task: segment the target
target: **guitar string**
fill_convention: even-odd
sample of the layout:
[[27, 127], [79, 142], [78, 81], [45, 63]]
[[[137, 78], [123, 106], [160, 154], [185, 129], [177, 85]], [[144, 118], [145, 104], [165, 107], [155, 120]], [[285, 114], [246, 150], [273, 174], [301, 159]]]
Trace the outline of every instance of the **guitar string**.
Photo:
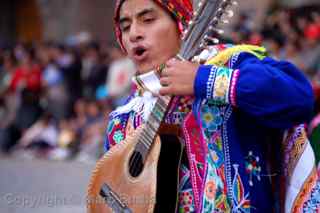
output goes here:
[[[134, 158], [130, 161], [132, 162], [130, 166], [130, 171], [132, 171], [132, 174], [130, 175], [135, 175], [140, 169], [139, 159], [142, 157], [143, 160], [143, 156], [140, 157], [136, 152], [134, 152], [134, 156], [131, 157]], [[145, 135], [144, 131], [143, 131], [140, 133], [142, 137], [140, 139], [139, 137], [138, 143], [142, 143], [146, 149], [147, 151], [150, 147], [151, 146], [147, 144], [151, 144], [145, 140], [148, 140], [146, 136]]]
[[[143, 161], [143, 156], [138, 154], [137, 152], [134, 152], [134, 156], [131, 157], [133, 158], [132, 161], [131, 165], [128, 166], [132, 167], [132, 174], [130, 175], [134, 175], [138, 173], [140, 169], [141, 165], [140, 163], [139, 165], [139, 160], [141, 157]], [[145, 144], [145, 142], [142, 143], [145, 147], [147, 151], [150, 147]], [[141, 140], [141, 138], [138, 142], [138, 143], [143, 141]]]
[[[150, 136], [147, 132], [142, 131], [141, 134], [142, 137], [139, 139], [145, 147], [147, 152], [149, 150], [153, 142], [154, 138], [155, 137]], [[138, 163], [140, 158], [138, 154], [136, 154], [132, 157], [133, 159], [131, 165], [128, 165], [133, 167], [132, 170], [133, 170], [132, 173], [135, 174], [140, 170], [140, 166]], [[155, 106], [155, 109], [158, 108], [162, 109], [159, 111], [162, 113], [161, 117], [165, 116], [163, 111], [165, 111], [167, 103], [160, 98], [159, 98]], [[152, 110], [151, 114], [150, 114], [155, 121], [160, 122], [154, 114], [154, 110]], [[147, 120], [146, 124], [150, 126], [152, 126], [151, 130], [154, 130], [154, 128], [151, 123], [150, 124]], [[149, 138], [149, 141], [147, 141], [148, 147], [145, 143], [147, 142], [143, 140], [148, 140]], [[154, 133], [156, 133], [155, 131]], [[138, 142], [139, 144], [139, 141]]]
[[[141, 134], [142, 137], [139, 139], [138, 143], [141, 142], [145, 147], [147, 152], [149, 150], [153, 142], [154, 138], [150, 137], [149, 138], [150, 142], [147, 141], [147, 142], [144, 140], [148, 140], [146, 136], [146, 132], [142, 131]], [[135, 174], [140, 170], [139, 159], [140, 158], [138, 154], [135, 154], [135, 156], [133, 156], [133, 161], [131, 164], [132, 168], [133, 166], [132, 171], [133, 169], [132, 173]], [[148, 145], [145, 144], [147, 143]]]

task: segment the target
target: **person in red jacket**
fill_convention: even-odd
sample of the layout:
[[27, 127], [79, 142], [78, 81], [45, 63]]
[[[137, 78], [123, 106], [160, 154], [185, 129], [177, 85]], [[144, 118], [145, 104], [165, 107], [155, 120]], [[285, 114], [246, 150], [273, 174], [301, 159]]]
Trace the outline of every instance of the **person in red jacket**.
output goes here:
[[20, 62], [20, 66], [16, 69], [10, 84], [10, 90], [13, 92], [17, 92], [26, 89], [29, 91], [38, 93], [39, 91], [40, 93], [41, 85], [41, 71], [39, 65], [35, 64], [33, 58], [33, 51], [29, 50], [30, 51], [25, 51], [22, 58]]

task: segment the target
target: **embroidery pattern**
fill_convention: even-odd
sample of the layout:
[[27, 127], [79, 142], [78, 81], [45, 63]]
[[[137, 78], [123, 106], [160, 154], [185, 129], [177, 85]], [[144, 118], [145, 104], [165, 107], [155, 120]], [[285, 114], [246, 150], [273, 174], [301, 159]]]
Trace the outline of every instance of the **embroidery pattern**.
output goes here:
[[170, 105], [165, 121], [168, 124], [182, 124], [184, 119], [189, 112], [191, 111], [193, 99], [192, 97], [180, 97], [176, 96], [178, 97], [174, 97]]
[[234, 212], [238, 212], [249, 213], [250, 211], [250, 200], [248, 200], [249, 194], [248, 192], [245, 196], [245, 194], [243, 184], [240, 176], [238, 170], [239, 165], [235, 164], [233, 166], [235, 172], [233, 180], [233, 199], [234, 205], [232, 211]]
[[180, 178], [179, 187], [179, 213], [187, 213], [196, 212], [195, 210], [194, 195], [193, 197], [192, 186], [190, 180], [190, 172], [188, 168], [182, 164], [180, 168], [180, 175], [179, 180]]
[[262, 179], [260, 178], [261, 168], [259, 164], [259, 160], [260, 160], [258, 156], [254, 156], [252, 152], [253, 151], [249, 151], [248, 155], [249, 156], [245, 157], [245, 165], [246, 173], [250, 174], [249, 175], [249, 185], [252, 186], [253, 186], [253, 177], [256, 177], [259, 182]]
[[289, 178], [289, 180], [292, 174], [293, 170], [293, 169], [297, 162], [298, 161], [303, 149], [305, 149], [306, 144], [307, 142], [306, 137], [306, 133], [304, 129], [304, 125], [299, 125], [295, 130], [295, 131], [287, 136], [286, 140], [284, 140], [284, 147], [285, 145], [284, 156], [285, 156], [284, 163], [285, 167], [284, 168], [284, 173], [285, 177]]
[[119, 143], [123, 140], [124, 140], [124, 135], [121, 130], [116, 130], [118, 131], [114, 132], [113, 136], [113, 140], [118, 144]]
[[224, 174], [224, 168], [223, 163], [220, 168], [215, 167], [215, 165], [210, 156], [208, 155], [207, 159], [208, 161], [208, 167], [205, 185], [204, 186], [204, 192], [202, 201], [203, 203], [203, 207], [202, 212], [230, 212], [230, 205], [227, 198], [227, 195], [225, 183], [226, 183], [224, 179], [223, 180]]
[[297, 196], [295, 201], [294, 202], [291, 213], [292, 212], [302, 212], [304, 205], [308, 200], [309, 198], [309, 196], [316, 185], [317, 183], [317, 175], [315, 167], [312, 172], [305, 182], [304, 183], [302, 188], [301, 189], [301, 190]]
[[208, 101], [202, 108], [201, 113], [202, 121], [202, 125], [204, 129], [204, 133], [206, 141], [208, 141], [207, 169], [207, 173], [204, 188], [204, 192], [202, 202], [203, 208], [203, 212], [230, 212], [230, 203], [227, 194], [227, 188], [225, 176], [224, 156], [223, 149], [222, 139], [221, 134], [221, 128], [223, 121], [223, 116], [219, 107], [213, 105]]
[[208, 139], [209, 137], [215, 131], [219, 130], [218, 129], [221, 125], [223, 121], [219, 108], [216, 106], [212, 106], [206, 105], [201, 109], [202, 125], [205, 130], [205, 133]]
[[320, 208], [320, 182], [318, 181], [315, 187], [312, 189], [310, 197], [306, 203], [304, 203], [303, 208], [303, 212], [319, 212]]
[[[203, 142], [204, 140], [200, 131], [201, 131], [199, 127], [196, 122], [196, 120], [193, 114], [189, 113], [185, 120], [184, 120], [182, 128], [185, 136], [185, 140], [186, 148], [189, 158], [190, 173], [190, 177], [193, 191], [196, 209], [200, 209], [202, 204], [200, 200], [202, 198], [202, 194], [201, 194], [203, 187], [204, 178], [206, 174], [207, 167], [206, 160], [206, 152], [207, 154], [206, 146], [203, 146]], [[199, 168], [199, 164], [204, 165]]]
[[117, 144], [123, 140], [124, 140], [125, 136], [124, 129], [125, 124], [128, 118], [128, 116], [126, 115], [124, 116], [118, 116], [110, 119], [107, 129], [108, 145], [108, 147], [111, 147]]
[[190, 187], [189, 189], [180, 191], [179, 198], [179, 205], [180, 203], [179, 212], [182, 213], [186, 213], [195, 212], [194, 202], [193, 199], [192, 190]]
[[229, 92], [231, 84], [231, 79], [233, 71], [232, 69], [229, 69], [225, 67], [219, 67], [217, 70], [216, 75], [213, 92], [213, 97], [212, 97], [217, 105], [221, 105], [228, 104], [229, 102]]

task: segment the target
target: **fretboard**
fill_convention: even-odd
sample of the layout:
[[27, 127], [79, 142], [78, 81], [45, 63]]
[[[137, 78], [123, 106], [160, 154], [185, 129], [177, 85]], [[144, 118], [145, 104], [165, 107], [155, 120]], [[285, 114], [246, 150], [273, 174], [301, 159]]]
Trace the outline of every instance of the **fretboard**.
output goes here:
[[166, 114], [166, 112], [171, 100], [171, 97], [167, 96], [159, 96], [144, 126], [141, 132], [140, 138], [138, 140], [138, 144], [137, 142], [136, 149], [138, 149], [143, 156], [143, 160], [146, 157], [158, 132], [158, 130]]

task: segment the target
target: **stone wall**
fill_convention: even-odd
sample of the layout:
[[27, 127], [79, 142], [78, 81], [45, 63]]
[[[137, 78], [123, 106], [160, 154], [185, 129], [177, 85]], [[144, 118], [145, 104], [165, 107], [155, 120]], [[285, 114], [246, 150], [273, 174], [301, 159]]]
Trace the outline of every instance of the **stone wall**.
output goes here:
[[37, 0], [41, 11], [43, 26], [43, 39], [48, 40], [52, 39], [57, 40], [64, 40], [66, 37], [77, 34], [80, 32], [90, 32], [94, 38], [106, 41], [112, 41], [113, 39], [112, 27], [113, 1], [107, 0], [53, 0]]

